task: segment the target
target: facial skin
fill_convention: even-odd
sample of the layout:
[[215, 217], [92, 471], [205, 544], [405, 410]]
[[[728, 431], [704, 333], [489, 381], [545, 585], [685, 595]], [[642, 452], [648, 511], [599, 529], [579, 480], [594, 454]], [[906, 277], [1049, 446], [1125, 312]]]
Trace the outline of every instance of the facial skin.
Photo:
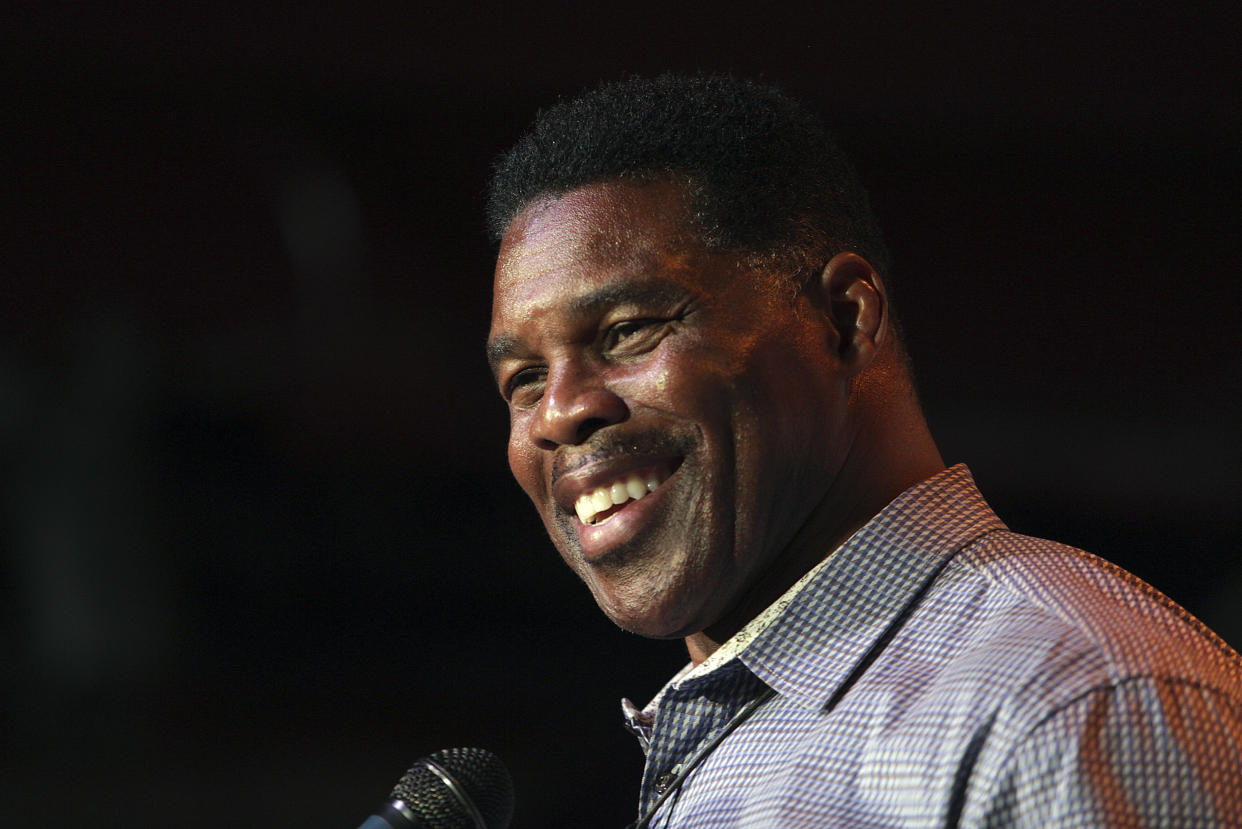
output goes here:
[[[489, 355], [512, 420], [507, 454], [512, 472], [535, 506], [560, 554], [588, 586], [603, 611], [623, 629], [656, 638], [687, 637], [696, 662], [768, 604], [876, 510], [850, 469], [860, 422], [853, 400], [857, 375], [872, 362], [885, 322], [882, 288], [865, 261], [847, 258], [844, 276], [800, 292], [786, 275], [754, 272], [732, 254], [708, 250], [693, 231], [676, 182], [595, 184], [528, 207], [509, 225], [497, 261]], [[574, 505], [580, 497], [627, 482], [641, 491], [648, 483], [659, 485], [638, 500], [627, 500], [594, 526], [581, 521]]]

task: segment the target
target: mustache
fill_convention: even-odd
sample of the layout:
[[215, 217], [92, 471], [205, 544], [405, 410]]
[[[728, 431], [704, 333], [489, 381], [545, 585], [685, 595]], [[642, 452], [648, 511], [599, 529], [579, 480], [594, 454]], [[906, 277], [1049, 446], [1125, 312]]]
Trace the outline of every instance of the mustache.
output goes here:
[[661, 432], [646, 432], [637, 434], [621, 436], [615, 435], [593, 437], [584, 444], [562, 446], [553, 459], [551, 481], [553, 485], [564, 475], [593, 463], [624, 456], [686, 456], [693, 447], [693, 440], [684, 436], [675, 437]]

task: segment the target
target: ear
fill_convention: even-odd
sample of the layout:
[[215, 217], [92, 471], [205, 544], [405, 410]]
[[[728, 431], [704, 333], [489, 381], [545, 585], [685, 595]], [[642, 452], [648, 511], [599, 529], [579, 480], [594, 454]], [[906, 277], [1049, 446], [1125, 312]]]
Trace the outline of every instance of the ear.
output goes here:
[[836, 341], [831, 344], [838, 358], [849, 373], [858, 374], [872, 362], [886, 338], [889, 322], [887, 295], [881, 279], [872, 266], [862, 257], [852, 252], [842, 252], [833, 257], [825, 266], [817, 281], [812, 282], [808, 289], [817, 293], [813, 300], [826, 314], [836, 334]]

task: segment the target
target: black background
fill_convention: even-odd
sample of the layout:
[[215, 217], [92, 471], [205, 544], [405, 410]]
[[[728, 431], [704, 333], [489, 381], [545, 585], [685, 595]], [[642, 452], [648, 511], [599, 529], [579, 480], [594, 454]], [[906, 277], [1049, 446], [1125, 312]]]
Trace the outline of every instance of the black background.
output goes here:
[[503, 754], [518, 783], [517, 826], [619, 826], [630, 820], [642, 758], [619, 724], [618, 696], [644, 701], [684, 659], [680, 644], [643, 641], [613, 629], [555, 555], [503, 463], [506, 418], [483, 361], [493, 253], [481, 229], [488, 166], [544, 104], [625, 72], [708, 69], [763, 76], [822, 109], [863, 172], [895, 253], [894, 294], [903, 312], [929, 416], [947, 461], [966, 461], [1010, 526], [1093, 549], [1154, 582], [1237, 643], [1241, 641], [1239, 328], [1236, 312], [1240, 114], [1235, 26], [1214, 6], [971, 3], [914, 5], [532, 4], [429, 10], [408, 3], [18, 4], [0, 14], [5, 212], [0, 309], [0, 758], [0, 824], [355, 827], [415, 757], [451, 745], [485, 745]]

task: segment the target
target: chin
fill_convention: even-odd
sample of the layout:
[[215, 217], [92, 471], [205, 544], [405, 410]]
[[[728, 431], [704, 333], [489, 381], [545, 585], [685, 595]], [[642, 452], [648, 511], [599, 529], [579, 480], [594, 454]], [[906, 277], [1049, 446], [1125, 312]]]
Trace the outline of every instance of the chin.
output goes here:
[[650, 639], [680, 639], [697, 633], [707, 626], [698, 619], [702, 611], [701, 604], [684, 595], [661, 595], [657, 592], [638, 590], [630, 602], [619, 596], [604, 596], [594, 591], [594, 596], [600, 608], [611, 621], [625, 631]]
[[697, 631], [687, 630], [682, 626], [644, 617], [622, 616], [605, 612], [618, 627], [627, 632], [646, 638], [658, 640], [670, 640], [684, 638]]
[[558, 540], [563, 556], [590, 590], [598, 606], [613, 623], [625, 631], [651, 639], [679, 639], [698, 633], [714, 622], [713, 612], [718, 610], [716, 597], [728, 589], [718, 573], [687, 551], [700, 545], [680, 539], [646, 537], [613, 549], [593, 561], [587, 561], [576, 548], [562, 537]]

